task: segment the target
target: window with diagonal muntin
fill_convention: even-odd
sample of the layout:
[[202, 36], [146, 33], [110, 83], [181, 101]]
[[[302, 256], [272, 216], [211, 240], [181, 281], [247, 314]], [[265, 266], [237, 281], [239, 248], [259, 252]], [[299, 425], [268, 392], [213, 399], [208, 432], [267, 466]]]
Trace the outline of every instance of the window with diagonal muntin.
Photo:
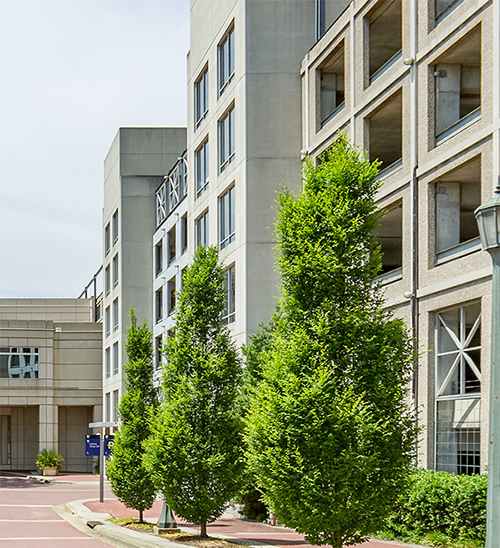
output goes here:
[[449, 396], [468, 395], [481, 392], [481, 346], [480, 339], [481, 317], [480, 303], [473, 303], [466, 306], [442, 311], [436, 314], [437, 347], [436, 358], [436, 398]]

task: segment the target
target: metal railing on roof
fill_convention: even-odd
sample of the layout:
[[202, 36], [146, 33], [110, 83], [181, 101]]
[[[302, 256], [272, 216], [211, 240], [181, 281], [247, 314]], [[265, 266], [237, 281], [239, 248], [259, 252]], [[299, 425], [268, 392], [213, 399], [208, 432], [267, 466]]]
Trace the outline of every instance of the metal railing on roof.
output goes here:
[[164, 182], [159, 187], [156, 192], [156, 202], [157, 228], [161, 225], [177, 206], [187, 195], [187, 158], [186, 151], [184, 151], [165, 178]]

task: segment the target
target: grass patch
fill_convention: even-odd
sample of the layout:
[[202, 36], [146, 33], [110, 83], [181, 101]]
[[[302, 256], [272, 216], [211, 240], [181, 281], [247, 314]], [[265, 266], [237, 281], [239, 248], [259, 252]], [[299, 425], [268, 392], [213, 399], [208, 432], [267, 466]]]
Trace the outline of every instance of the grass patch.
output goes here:
[[148, 533], [152, 533], [154, 525], [150, 523], [138, 523], [138, 519], [128, 518], [112, 518], [108, 520], [108, 521], [131, 530]]

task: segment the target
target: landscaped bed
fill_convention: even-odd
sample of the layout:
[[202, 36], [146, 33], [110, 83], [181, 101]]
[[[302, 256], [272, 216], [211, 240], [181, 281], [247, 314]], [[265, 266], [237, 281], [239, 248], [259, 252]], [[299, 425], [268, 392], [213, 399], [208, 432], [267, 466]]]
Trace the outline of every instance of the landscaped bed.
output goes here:
[[[203, 538], [198, 535], [181, 532], [179, 533], [161, 533], [159, 536], [173, 542], [199, 548], [233, 548], [240, 543], [214, 537]], [[146, 533], [153, 534], [153, 530], [154, 524], [150, 523], [144, 523], [140, 524], [136, 519], [128, 518], [111, 518], [109, 521], [117, 525], [136, 531]]]

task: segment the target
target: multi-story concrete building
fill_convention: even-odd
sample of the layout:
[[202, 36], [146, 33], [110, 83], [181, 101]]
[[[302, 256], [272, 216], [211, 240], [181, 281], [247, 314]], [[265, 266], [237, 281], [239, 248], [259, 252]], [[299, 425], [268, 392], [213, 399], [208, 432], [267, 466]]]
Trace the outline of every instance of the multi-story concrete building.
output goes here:
[[[484, 471], [487, 461], [488, 399], [490, 349], [491, 271], [490, 257], [481, 251], [473, 211], [490, 197], [500, 171], [500, 0], [293, 0], [191, 0], [191, 47], [188, 57], [188, 113], [187, 148], [177, 132], [168, 159], [150, 168], [149, 159], [158, 160], [158, 141], [151, 137], [133, 140], [131, 136], [175, 130], [121, 130], [106, 160], [104, 228], [105, 250], [104, 269], [104, 349], [105, 397], [111, 410], [121, 391], [122, 346], [129, 306], [137, 307], [139, 319], [149, 318], [153, 324], [158, 366], [161, 341], [173, 327], [176, 291], [182, 287], [182, 272], [199, 245], [217, 245], [226, 266], [226, 319], [237, 342], [246, 343], [259, 322], [269, 320], [277, 301], [279, 280], [274, 268], [273, 228], [276, 191], [283, 183], [295, 190], [301, 183], [301, 159], [308, 156], [318, 159], [341, 131], [381, 163], [379, 205], [388, 211], [378, 234], [384, 255], [382, 280], [387, 300], [413, 329], [421, 352], [420, 365], [415, 372], [413, 395], [424, 428], [418, 452], [421, 465], [460, 474]], [[130, 159], [133, 154], [141, 155], [132, 171], [120, 173], [118, 158]], [[127, 131], [126, 146], [121, 150], [122, 132]], [[111, 320], [116, 301], [118, 324]], [[114, 275], [114, 257], [120, 276]]]
[[226, 266], [226, 284], [228, 295], [225, 317], [237, 342], [247, 343], [249, 334], [255, 331], [259, 323], [269, 319], [277, 303], [278, 281], [274, 263], [273, 227], [275, 212], [272, 207], [276, 199], [276, 190], [283, 184], [295, 189], [300, 185], [301, 113], [300, 60], [315, 41], [315, 4], [309, 0], [277, 0], [263, 2], [259, 0], [223, 0], [216, 2], [191, 0], [191, 47], [188, 56], [188, 135], [187, 160], [190, 167], [188, 175], [188, 245], [190, 257], [198, 245], [216, 245]]
[[157, 190], [186, 147], [186, 130], [182, 128], [120, 128], [104, 161], [103, 258], [103, 323], [103, 375], [104, 421], [117, 421], [117, 405], [123, 389], [123, 377], [122, 364], [127, 361], [124, 345], [130, 323], [130, 308], [134, 308], [139, 324], [146, 320], [154, 324], [153, 307], [153, 252], [152, 239], [156, 229], [156, 215], [155, 196]]
[[384, 181], [378, 195], [379, 206], [387, 211], [379, 236], [384, 255], [382, 279], [388, 304], [413, 327], [421, 354], [420, 365], [415, 373], [414, 398], [424, 428], [418, 454], [422, 466], [455, 473], [477, 473], [487, 465], [488, 397], [491, 326], [491, 259], [481, 248], [473, 210], [491, 197], [499, 175], [500, 114], [499, 1], [399, 0], [356, 0], [330, 25], [302, 61], [303, 111], [303, 146], [306, 153], [316, 158], [335, 140], [338, 131], [346, 132], [355, 144], [366, 149], [371, 160], [382, 160], [380, 178]]
[[86, 472], [92, 471], [92, 458], [85, 456], [85, 435], [92, 433], [88, 424], [102, 419], [102, 359], [102, 334], [101, 325], [94, 322], [94, 299], [0, 299], [0, 470], [34, 470], [38, 453], [45, 449], [52, 449], [64, 455], [64, 470]]

